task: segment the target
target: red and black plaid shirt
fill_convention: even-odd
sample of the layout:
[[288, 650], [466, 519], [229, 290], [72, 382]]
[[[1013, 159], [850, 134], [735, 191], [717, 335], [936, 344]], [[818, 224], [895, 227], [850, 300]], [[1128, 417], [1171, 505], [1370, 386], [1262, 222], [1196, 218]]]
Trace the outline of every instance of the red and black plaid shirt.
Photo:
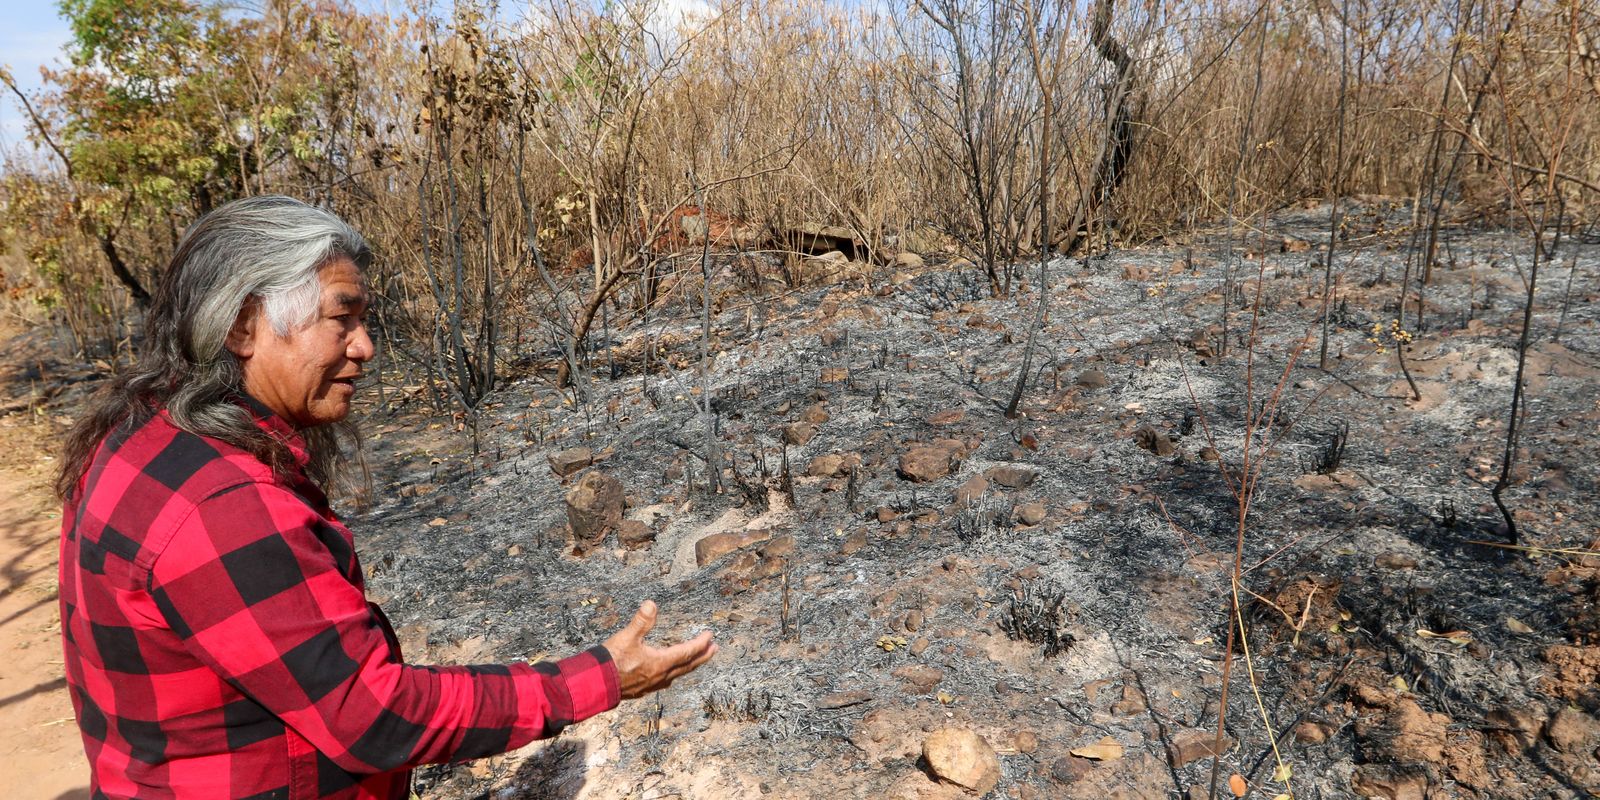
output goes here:
[[[301, 474], [284, 478], [243, 450], [177, 429], [164, 411], [134, 430], [118, 430], [102, 442], [74, 500], [64, 508], [59, 581], [66, 674], [90, 765], [94, 797], [257, 798], [405, 798], [413, 766], [486, 756], [514, 749], [618, 705], [616, 668], [602, 646], [556, 663], [427, 668], [404, 664], [391, 628], [376, 605], [367, 602], [351, 533], [332, 513], [322, 492]], [[286, 442], [304, 465], [304, 441], [279, 418], [257, 412], [258, 424]]]

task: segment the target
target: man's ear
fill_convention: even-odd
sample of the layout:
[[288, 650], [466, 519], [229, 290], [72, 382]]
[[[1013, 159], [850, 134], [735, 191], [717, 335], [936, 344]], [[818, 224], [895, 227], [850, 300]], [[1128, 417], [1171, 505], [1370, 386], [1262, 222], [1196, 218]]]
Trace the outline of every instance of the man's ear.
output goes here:
[[225, 348], [239, 359], [246, 359], [252, 356], [254, 352], [256, 328], [262, 311], [260, 299], [257, 295], [249, 295], [225, 338]]

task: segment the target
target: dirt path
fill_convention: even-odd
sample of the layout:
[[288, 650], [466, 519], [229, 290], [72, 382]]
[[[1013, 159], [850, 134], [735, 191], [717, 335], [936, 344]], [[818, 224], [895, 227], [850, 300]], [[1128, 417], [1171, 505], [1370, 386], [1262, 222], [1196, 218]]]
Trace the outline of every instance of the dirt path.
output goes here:
[[56, 547], [60, 516], [47, 491], [47, 474], [52, 463], [40, 457], [44, 425], [19, 421], [20, 414], [0, 420], [0, 446], [7, 454], [0, 462], [0, 654], [0, 717], [0, 763], [5, 763], [9, 785], [2, 794], [22, 800], [63, 800], [88, 797], [87, 767], [63, 679], [56, 596]]

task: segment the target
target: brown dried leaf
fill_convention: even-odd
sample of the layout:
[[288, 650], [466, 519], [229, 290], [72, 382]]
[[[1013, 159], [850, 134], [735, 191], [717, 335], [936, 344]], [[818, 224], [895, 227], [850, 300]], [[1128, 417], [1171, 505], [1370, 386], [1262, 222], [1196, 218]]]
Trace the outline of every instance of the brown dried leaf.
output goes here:
[[1124, 751], [1124, 747], [1112, 737], [1106, 736], [1094, 744], [1069, 751], [1072, 755], [1093, 760], [1107, 761], [1120, 759]]

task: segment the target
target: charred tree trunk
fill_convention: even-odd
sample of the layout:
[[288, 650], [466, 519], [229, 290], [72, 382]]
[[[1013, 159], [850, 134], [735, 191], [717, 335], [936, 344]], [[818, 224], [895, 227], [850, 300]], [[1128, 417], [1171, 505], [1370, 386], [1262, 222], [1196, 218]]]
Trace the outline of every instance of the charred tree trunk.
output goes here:
[[97, 236], [102, 253], [106, 258], [115, 277], [122, 283], [136, 303], [141, 309], [149, 305], [150, 295], [122, 258], [112, 235], [108, 233], [102, 233]]
[[1085, 191], [1062, 244], [1062, 252], [1071, 253], [1086, 238], [1089, 230], [1100, 216], [1124, 178], [1134, 147], [1133, 128], [1136, 116], [1133, 90], [1135, 81], [1134, 62], [1126, 47], [1110, 32], [1115, 0], [1096, 0], [1091, 21], [1090, 39], [1098, 54], [1113, 66], [1113, 79], [1106, 91], [1106, 128], [1090, 186]]

